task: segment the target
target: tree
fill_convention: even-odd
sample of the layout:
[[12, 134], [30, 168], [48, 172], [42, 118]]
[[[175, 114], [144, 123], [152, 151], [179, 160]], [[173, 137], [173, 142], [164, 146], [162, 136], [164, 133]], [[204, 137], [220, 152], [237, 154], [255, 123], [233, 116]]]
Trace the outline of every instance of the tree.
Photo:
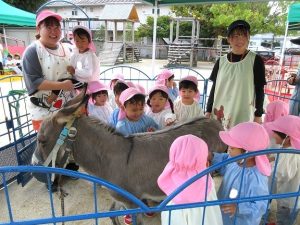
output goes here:
[[34, 13], [36, 13], [36, 11], [40, 6], [46, 2], [48, 1], [46, 0], [33, 0], [35, 1], [29, 0], [5, 0], [3, 1], [14, 6], [20, 9]]
[[[168, 16], [159, 16], [157, 20], [157, 38], [162, 38], [169, 37], [170, 27], [170, 17]], [[154, 21], [153, 17], [147, 17], [146, 24], [141, 24], [138, 28], [136, 32], [136, 36], [139, 38], [144, 37], [152, 37], [153, 35], [153, 27]]]
[[185, 16], [197, 18], [200, 21], [201, 25], [200, 37], [216, 37], [220, 35], [226, 36], [226, 28], [231, 22], [237, 19], [243, 19], [249, 22], [251, 26], [251, 34], [268, 32], [272, 32], [275, 34], [283, 34], [285, 24], [287, 7], [291, 2], [272, 2], [268, 3], [256, 2], [250, 2], [248, 3], [237, 3], [215, 4], [211, 4], [192, 6], [176, 6], [172, 9], [176, 16]]

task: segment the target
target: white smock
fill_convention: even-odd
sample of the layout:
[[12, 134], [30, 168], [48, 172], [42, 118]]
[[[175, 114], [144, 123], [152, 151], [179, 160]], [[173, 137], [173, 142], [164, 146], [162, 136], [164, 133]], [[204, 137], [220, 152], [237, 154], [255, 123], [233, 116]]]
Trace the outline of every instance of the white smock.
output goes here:
[[[204, 209], [204, 207], [196, 207], [198, 208], [193, 208], [174, 210], [171, 211], [171, 218], [170, 225], [193, 225], [202, 224]], [[206, 207], [205, 212], [204, 224], [211, 225], [223, 225], [222, 216], [220, 208], [217, 204], [216, 206], [212, 206]], [[212, 187], [211, 191], [208, 195], [207, 197], [207, 201], [213, 201], [217, 200], [217, 196], [216, 194], [214, 182], [212, 182]], [[161, 214], [161, 225], [168, 225], [169, 219], [169, 212], [164, 210]], [[169, 205], [175, 205], [171, 201]]]
[[94, 52], [90, 50], [87, 51], [83, 53], [79, 53], [78, 49], [77, 48], [73, 50], [75, 51], [71, 57], [71, 65], [74, 67], [75, 71], [74, 78], [79, 81], [83, 82], [87, 82], [99, 80], [100, 72], [100, 62], [98, 58]]
[[189, 105], [186, 105], [182, 103], [181, 99], [177, 99], [174, 103], [174, 110], [176, 117], [176, 119], [180, 122], [184, 122], [197, 117], [204, 116], [203, 110], [201, 108], [198, 102], [194, 101], [193, 104]]
[[[37, 53], [45, 80], [56, 81], [63, 78], [71, 78], [71, 75], [67, 73], [67, 66], [70, 65], [70, 52], [69, 48], [64, 47], [61, 43], [58, 44], [58, 48], [54, 50], [44, 47], [38, 39], [35, 43], [36, 43], [36, 49]], [[29, 97], [27, 103], [33, 120], [42, 120], [54, 111], [59, 109], [69, 100], [73, 97], [73, 93], [69, 92], [65, 92], [61, 94], [53, 105], [55, 105], [55, 107], [52, 106], [50, 110], [49, 109], [40, 107], [35, 105], [30, 102]], [[51, 95], [52, 90], [38, 90], [35, 94], [31, 95], [38, 98], [42, 98], [44, 94], [47, 96]]]

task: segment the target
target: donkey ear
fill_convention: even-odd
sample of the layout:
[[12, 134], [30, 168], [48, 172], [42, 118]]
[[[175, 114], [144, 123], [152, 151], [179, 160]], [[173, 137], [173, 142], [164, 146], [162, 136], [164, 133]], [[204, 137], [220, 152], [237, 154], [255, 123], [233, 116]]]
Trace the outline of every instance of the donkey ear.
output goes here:
[[59, 124], [63, 124], [69, 121], [73, 117], [75, 112], [76, 112], [77, 116], [84, 114], [86, 111], [86, 107], [89, 97], [88, 95], [85, 95], [86, 91], [86, 87], [84, 88], [78, 96], [71, 100], [61, 109], [54, 115], [54, 121], [58, 123]]

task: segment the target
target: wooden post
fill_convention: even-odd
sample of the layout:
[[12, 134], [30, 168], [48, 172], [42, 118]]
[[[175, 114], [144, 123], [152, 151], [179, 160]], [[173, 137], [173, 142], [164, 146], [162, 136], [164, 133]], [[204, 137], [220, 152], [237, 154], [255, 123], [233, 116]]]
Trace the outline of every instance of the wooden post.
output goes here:
[[170, 24], [170, 35], [169, 40], [170, 38], [170, 44], [173, 43], [173, 31], [174, 27], [173, 29], [174, 25], [174, 21], [173, 18]]
[[176, 25], [176, 36], [175, 41], [177, 42], [179, 38], [179, 20], [175, 21], [177, 22]]
[[105, 42], [109, 41], [108, 40], [108, 22], [109, 21], [105, 20]]
[[124, 21], [123, 24], [123, 63], [127, 62], [126, 61], [126, 21]]

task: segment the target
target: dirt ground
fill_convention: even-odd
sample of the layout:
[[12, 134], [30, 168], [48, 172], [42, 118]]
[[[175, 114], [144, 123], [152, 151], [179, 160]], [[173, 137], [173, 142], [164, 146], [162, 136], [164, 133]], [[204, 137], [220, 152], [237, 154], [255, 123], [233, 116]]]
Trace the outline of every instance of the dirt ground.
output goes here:
[[[9, 186], [9, 196], [12, 208], [12, 213], [14, 221], [19, 221], [42, 218], [46, 218], [51, 216], [50, 199], [49, 194], [44, 184], [33, 179], [24, 187], [22, 187], [15, 182]], [[76, 215], [80, 214], [93, 213], [94, 209], [93, 184], [84, 180], [80, 180], [64, 179], [64, 189], [68, 194], [64, 201], [65, 209], [65, 215]], [[97, 197], [98, 211], [101, 212], [109, 211], [112, 201], [107, 189], [101, 187], [97, 187]], [[0, 190], [0, 223], [9, 222], [9, 217], [4, 190]], [[57, 194], [53, 194], [53, 198], [55, 211], [55, 215], [60, 216], [61, 215], [61, 202]], [[156, 214], [155, 218], [145, 218], [145, 225], [160, 225], [160, 215]], [[71, 222], [67, 222], [64, 224], [75, 225], [91, 225], [95, 224], [95, 220], [82, 220], [84, 221]], [[276, 219], [274, 214], [276, 205], [276, 201], [273, 200], [270, 217], [270, 223]], [[98, 224], [107, 225], [113, 225], [109, 218], [98, 219]], [[221, 181], [221, 177], [214, 177], [217, 190], [219, 188]]]

